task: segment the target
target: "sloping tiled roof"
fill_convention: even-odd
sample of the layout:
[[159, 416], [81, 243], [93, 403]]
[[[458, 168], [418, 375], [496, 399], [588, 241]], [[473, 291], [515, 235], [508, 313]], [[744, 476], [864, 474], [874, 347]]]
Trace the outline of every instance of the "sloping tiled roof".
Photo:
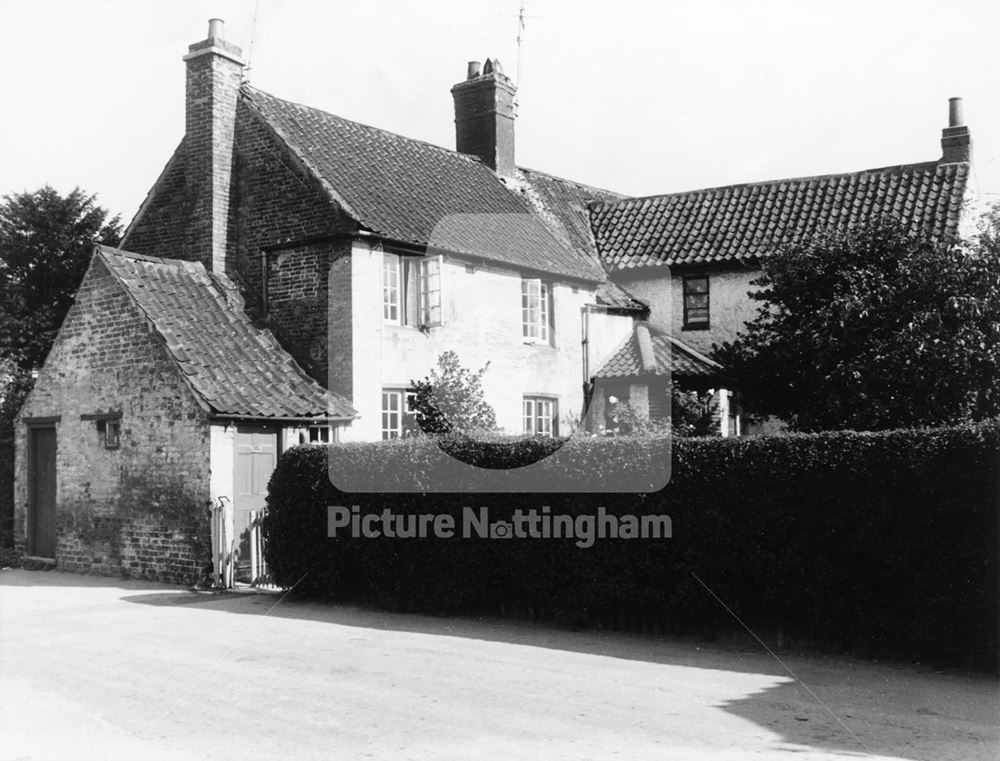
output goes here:
[[316, 109], [285, 101], [245, 85], [241, 95], [318, 179], [332, 198], [363, 228], [390, 239], [466, 253], [536, 271], [592, 281], [602, 281], [605, 276], [597, 261], [558, 239], [520, 192], [507, 186], [497, 175], [477, 158], [352, 121]]
[[613, 203], [626, 199], [624, 195], [579, 183], [532, 169], [518, 168], [517, 173], [522, 191], [533, 208], [549, 223], [557, 237], [576, 251], [589, 252], [596, 257], [596, 248], [590, 225], [589, 205], [596, 202]]
[[206, 270], [201, 263], [143, 256], [99, 245], [95, 253], [122, 284], [164, 340], [167, 350], [196, 394], [214, 414], [248, 418], [315, 418], [352, 419], [357, 413], [345, 399], [324, 389], [304, 372], [268, 331], [256, 328], [247, 317], [235, 289], [228, 280]]
[[596, 300], [598, 304], [619, 309], [627, 309], [648, 312], [650, 306], [643, 301], [632, 296], [623, 286], [608, 280], [596, 286]]
[[923, 234], [940, 237], [956, 233], [970, 168], [967, 163], [945, 164], [930, 162], [843, 174], [740, 185], [591, 205], [592, 225], [599, 254], [609, 272], [649, 266], [706, 263], [757, 259], [779, 244], [799, 241], [824, 228], [850, 226], [883, 216], [893, 216]]
[[641, 321], [623, 344], [595, 374], [596, 378], [609, 378], [672, 374], [676, 377], [695, 377], [710, 378], [723, 369], [721, 365], [695, 350], [683, 342]]

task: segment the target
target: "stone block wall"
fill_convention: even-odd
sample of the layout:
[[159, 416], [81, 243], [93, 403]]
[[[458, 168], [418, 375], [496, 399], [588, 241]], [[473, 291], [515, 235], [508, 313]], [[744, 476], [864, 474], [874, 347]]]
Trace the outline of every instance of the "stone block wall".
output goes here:
[[[95, 258], [18, 421], [15, 472], [15, 535], [18, 548], [27, 549], [28, 471], [27, 455], [28, 429], [25, 419], [58, 416], [56, 467], [56, 562], [61, 569], [188, 583], [198, 580], [210, 558], [208, 511], [209, 489], [209, 427], [204, 413], [146, 319], [100, 259]], [[120, 412], [120, 439], [118, 448], [106, 449], [96, 421], [80, 417]]]

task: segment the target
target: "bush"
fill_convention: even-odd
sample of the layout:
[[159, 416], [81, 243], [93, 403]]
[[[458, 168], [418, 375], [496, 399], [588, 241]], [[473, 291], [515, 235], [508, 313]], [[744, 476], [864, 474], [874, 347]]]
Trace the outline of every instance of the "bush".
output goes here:
[[410, 408], [414, 411], [417, 424], [422, 432], [430, 434], [467, 433], [477, 430], [494, 430], [496, 426], [495, 410], [485, 400], [482, 388], [482, 379], [490, 363], [476, 371], [471, 371], [463, 367], [455, 351], [446, 351], [439, 356], [437, 368], [421, 381], [410, 381], [415, 394], [410, 402]]
[[[716, 634], [739, 629], [734, 620], [696, 580], [695, 575], [757, 632], [782, 631], [788, 640], [875, 656], [893, 656], [996, 669], [998, 646], [998, 498], [1000, 490], [1000, 425], [870, 433], [842, 432], [745, 439], [691, 438], [673, 441], [673, 476], [665, 490], [646, 494], [561, 494], [558, 489], [577, 478], [595, 474], [610, 477], [620, 463], [654, 462], [668, 444], [658, 438], [570, 439], [559, 452], [572, 451], [572, 469], [553, 472], [550, 492], [518, 496], [494, 491], [469, 494], [351, 493], [338, 490], [327, 477], [327, 449], [297, 448], [284, 453], [272, 479], [264, 528], [267, 558], [274, 581], [306, 595], [431, 613], [524, 611], [577, 624]], [[669, 514], [674, 534], [670, 540], [605, 539], [584, 550], [570, 540], [410, 539], [327, 537], [328, 505], [357, 506], [362, 516], [390, 508], [397, 514], [447, 514], [460, 521], [463, 507], [488, 507], [490, 520], [510, 519], [515, 509], [550, 507], [551, 514], [592, 515], [600, 505], [610, 514]], [[330, 457], [372, 469], [372, 481], [393, 487], [433, 477], [443, 455], [434, 439], [424, 438], [401, 442], [334, 445]], [[515, 477], [513, 471], [477, 470], [475, 478]]]

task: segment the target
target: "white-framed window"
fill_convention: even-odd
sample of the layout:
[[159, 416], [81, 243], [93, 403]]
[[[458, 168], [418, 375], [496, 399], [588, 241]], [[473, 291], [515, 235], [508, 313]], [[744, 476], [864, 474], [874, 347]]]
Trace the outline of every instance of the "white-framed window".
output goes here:
[[383, 319], [388, 322], [399, 322], [400, 316], [400, 262], [398, 256], [384, 254], [383, 259], [382, 281], [383, 293]]
[[313, 425], [301, 430], [299, 434], [299, 443], [313, 445], [327, 445], [334, 441], [332, 426], [328, 425]]
[[552, 343], [551, 306], [551, 288], [549, 284], [538, 279], [526, 279], [521, 280], [522, 304], [522, 331], [525, 342], [530, 343]]
[[399, 438], [417, 433], [416, 414], [411, 408], [411, 401], [415, 396], [415, 392], [404, 389], [383, 389], [381, 407], [381, 431], [383, 440]]
[[558, 400], [549, 397], [525, 396], [523, 400], [523, 429], [525, 434], [551, 436], [558, 435]]
[[420, 288], [419, 293], [420, 319], [422, 325], [428, 326], [441, 325], [441, 260], [438, 255], [420, 260], [419, 267]]
[[385, 322], [414, 327], [429, 327], [441, 324], [441, 256], [419, 257], [384, 253], [382, 272], [383, 304], [383, 318]]

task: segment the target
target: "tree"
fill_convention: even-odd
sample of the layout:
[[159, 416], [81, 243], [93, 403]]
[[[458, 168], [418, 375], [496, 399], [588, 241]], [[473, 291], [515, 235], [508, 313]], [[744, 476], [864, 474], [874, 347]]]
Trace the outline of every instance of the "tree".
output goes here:
[[857, 429], [870, 430], [950, 424], [996, 417], [1000, 411], [1000, 240], [994, 220], [971, 241], [932, 241], [914, 234], [890, 218], [845, 231], [827, 231], [801, 243], [781, 247], [762, 260], [763, 275], [751, 283], [762, 288], [750, 296], [761, 303], [760, 311], [734, 342], [715, 347], [715, 358], [725, 365], [751, 412], [780, 417], [797, 430]]
[[109, 220], [107, 211], [96, 203], [96, 197], [76, 188], [64, 197], [52, 188], [46, 186], [38, 190], [5, 196], [0, 206], [0, 356], [13, 358], [20, 370], [29, 370], [41, 367], [90, 261], [94, 243], [117, 245], [122, 227], [117, 216]]
[[90, 260], [95, 243], [117, 244], [121, 230], [118, 216], [108, 220], [108, 212], [96, 203], [96, 197], [76, 188], [65, 197], [47, 186], [35, 191], [5, 196], [0, 206], [0, 546], [9, 546], [12, 539], [14, 419], [33, 384], [33, 371], [41, 367], [75, 295]]
[[429, 434], [465, 433], [496, 429], [495, 411], [484, 399], [482, 388], [482, 378], [489, 366], [489, 362], [475, 373], [463, 367], [455, 351], [446, 351], [439, 356], [437, 368], [421, 381], [412, 381], [415, 393], [409, 405], [416, 414], [416, 421], [422, 431]]

